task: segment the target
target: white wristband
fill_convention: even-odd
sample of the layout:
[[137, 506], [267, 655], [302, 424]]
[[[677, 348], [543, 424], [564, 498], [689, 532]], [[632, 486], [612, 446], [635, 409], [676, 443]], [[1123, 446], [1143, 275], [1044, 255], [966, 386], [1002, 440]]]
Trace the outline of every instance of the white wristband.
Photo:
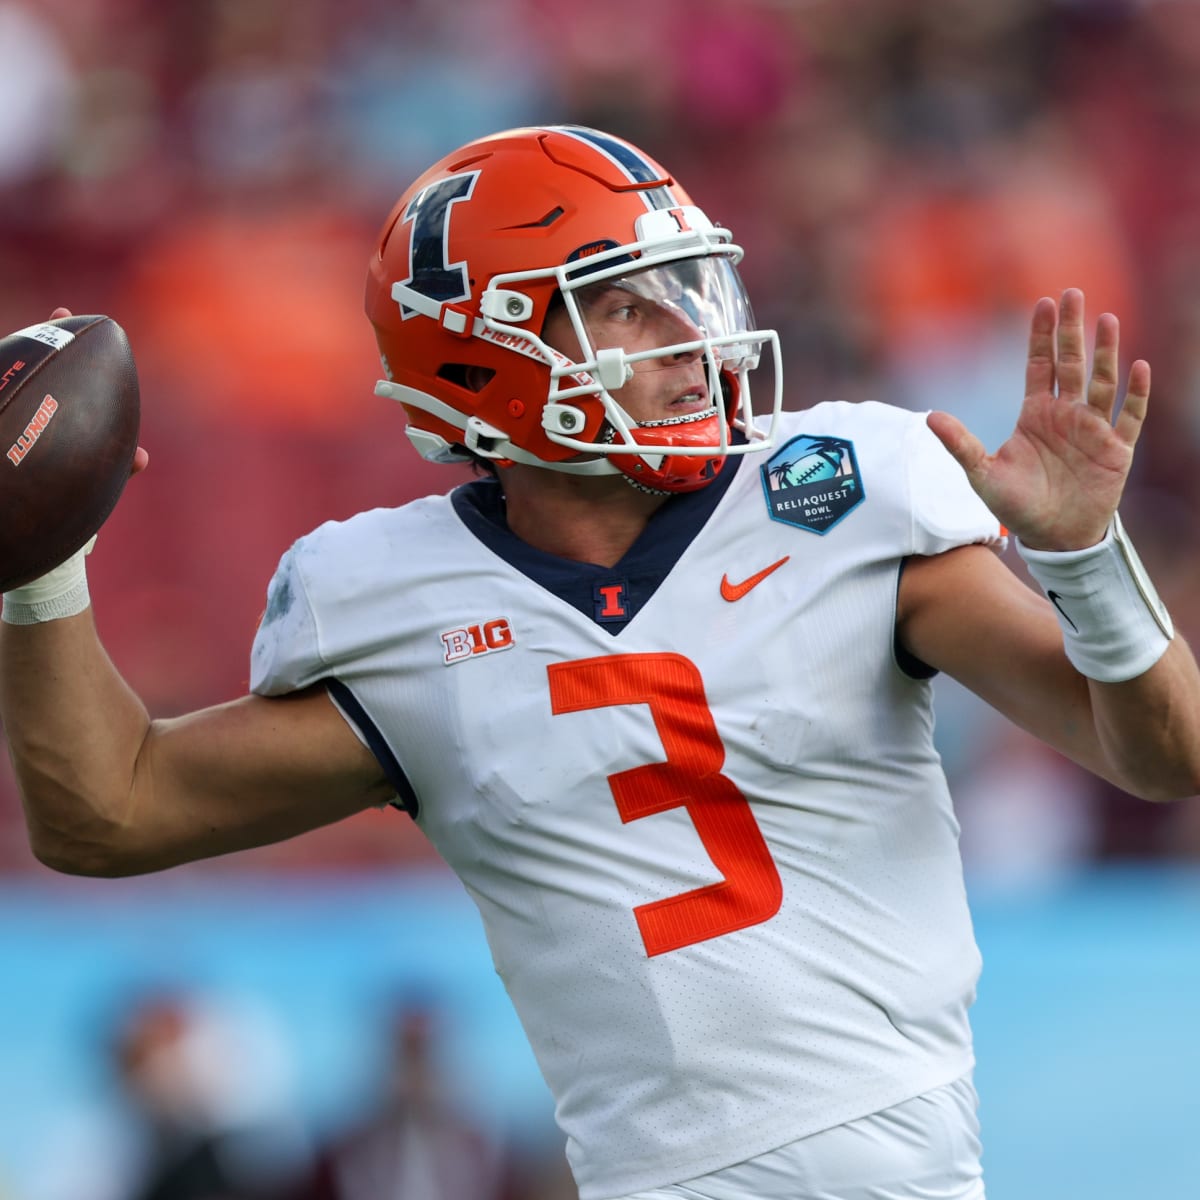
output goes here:
[[1174, 633], [1173, 624], [1116, 514], [1108, 532], [1099, 544], [1081, 550], [1058, 552], [1032, 550], [1017, 541], [1017, 550], [1054, 606], [1062, 628], [1067, 656], [1080, 673], [1099, 682], [1118, 682], [1134, 678], [1149, 669], [1163, 655]]
[[86, 544], [62, 563], [31, 582], [4, 593], [2, 618], [5, 623], [16, 625], [30, 625], [72, 616], [85, 610], [90, 602], [85, 560], [96, 540], [94, 535]]

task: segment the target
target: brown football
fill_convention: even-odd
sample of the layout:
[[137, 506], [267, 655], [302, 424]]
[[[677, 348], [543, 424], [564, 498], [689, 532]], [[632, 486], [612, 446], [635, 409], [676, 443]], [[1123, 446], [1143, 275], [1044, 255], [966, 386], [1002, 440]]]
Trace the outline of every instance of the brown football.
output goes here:
[[139, 389], [135, 364], [124, 330], [107, 315], [77, 315], [38, 323], [0, 339], [0, 592], [27, 583], [63, 561], [88, 541], [110, 515], [128, 479], [137, 445], [139, 422]]

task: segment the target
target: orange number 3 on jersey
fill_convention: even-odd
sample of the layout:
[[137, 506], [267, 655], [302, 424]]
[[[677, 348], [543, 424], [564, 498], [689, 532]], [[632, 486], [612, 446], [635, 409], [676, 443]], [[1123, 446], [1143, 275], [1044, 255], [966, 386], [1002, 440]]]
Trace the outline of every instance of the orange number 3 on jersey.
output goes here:
[[685, 807], [722, 881], [633, 908], [648, 956], [655, 956], [766, 921], [778, 911], [783, 898], [780, 876], [747, 800], [721, 770], [726, 755], [709, 709], [700, 673], [688, 658], [669, 653], [608, 656], [551, 665], [548, 669], [552, 709], [555, 715], [615, 705], [648, 704], [667, 759], [609, 775], [608, 781], [623, 823], [679, 807]]

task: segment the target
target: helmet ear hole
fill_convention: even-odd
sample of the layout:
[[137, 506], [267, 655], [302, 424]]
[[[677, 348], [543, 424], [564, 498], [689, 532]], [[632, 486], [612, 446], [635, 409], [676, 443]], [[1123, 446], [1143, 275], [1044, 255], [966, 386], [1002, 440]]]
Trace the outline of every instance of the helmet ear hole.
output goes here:
[[480, 365], [459, 363], [445, 363], [437, 370], [438, 377], [474, 394], [480, 393], [497, 373], [494, 369]]

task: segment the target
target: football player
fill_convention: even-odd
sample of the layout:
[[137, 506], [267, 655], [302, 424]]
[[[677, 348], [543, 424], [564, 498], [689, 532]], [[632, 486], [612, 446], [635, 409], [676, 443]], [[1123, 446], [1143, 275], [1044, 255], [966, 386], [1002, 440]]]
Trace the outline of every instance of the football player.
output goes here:
[[[829, 401], [786, 412], [777, 334], [756, 327], [737, 269], [742, 250], [662, 166], [631, 144], [596, 130], [566, 126], [512, 130], [468, 144], [429, 168], [397, 202], [371, 255], [365, 304], [383, 359], [379, 392], [402, 405], [411, 442], [426, 459], [480, 463], [481, 477], [448, 493], [322, 525], [283, 555], [251, 653], [251, 695], [177, 719], [153, 720], [107, 660], [90, 617], [83, 554], [4, 599], [0, 700], [37, 856], [56, 870], [104, 876], [143, 872], [290, 837], [373, 805], [394, 805], [415, 820], [479, 904], [493, 956], [551, 1088], [582, 1200], [982, 1197], [969, 1013], [978, 971], [950, 797], [932, 737], [931, 676], [943, 670], [1077, 763], [1128, 792], [1157, 802], [1200, 792], [1200, 673], [1140, 566], [1116, 512], [1150, 394], [1149, 366], [1135, 362], [1118, 407], [1118, 322], [1102, 315], [1088, 374], [1082, 294], [1072, 290], [1033, 309], [1025, 396], [1012, 437], [992, 456], [952, 416]], [[997, 555], [1011, 536], [1047, 595], [1035, 594]]]

